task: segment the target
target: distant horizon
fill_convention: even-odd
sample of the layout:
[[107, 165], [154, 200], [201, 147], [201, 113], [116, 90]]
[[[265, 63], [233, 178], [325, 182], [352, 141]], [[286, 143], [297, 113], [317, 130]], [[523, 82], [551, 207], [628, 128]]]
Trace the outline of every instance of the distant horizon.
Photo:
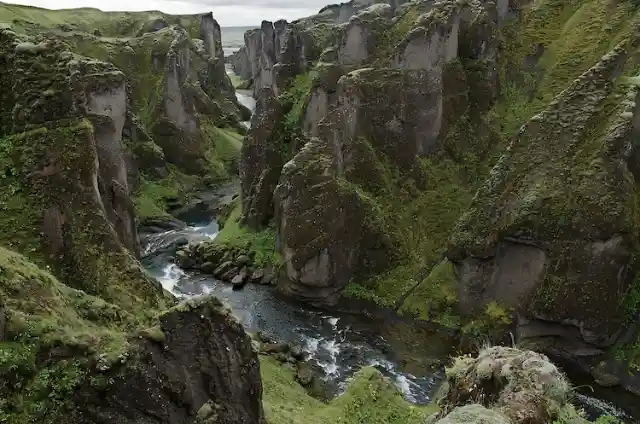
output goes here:
[[323, 7], [331, 2], [328, 0], [250, 0], [241, 6], [232, 0], [141, 0], [134, 2], [127, 0], [112, 0], [105, 2], [98, 0], [14, 0], [10, 1], [0, 1], [0, 4], [29, 6], [52, 10], [57, 10], [91, 8], [106, 12], [158, 12], [173, 15], [182, 15], [199, 14], [211, 12], [222, 28], [258, 28], [263, 20], [274, 21], [281, 19], [291, 21], [315, 14]]

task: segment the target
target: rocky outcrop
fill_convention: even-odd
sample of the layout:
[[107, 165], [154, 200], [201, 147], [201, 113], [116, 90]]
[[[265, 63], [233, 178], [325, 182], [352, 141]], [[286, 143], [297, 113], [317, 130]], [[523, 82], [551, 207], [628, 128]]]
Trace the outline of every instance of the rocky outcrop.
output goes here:
[[220, 27], [210, 14], [201, 17], [200, 34], [203, 40], [191, 39], [182, 27], [172, 27], [169, 34], [164, 34], [165, 37], [172, 37], [171, 45], [164, 59], [164, 78], [161, 99], [153, 113], [154, 123], [151, 128], [155, 141], [163, 149], [166, 159], [191, 173], [202, 174], [208, 171], [208, 166], [205, 156], [208, 141], [203, 134], [201, 128], [202, 123], [201, 115], [206, 116], [209, 121], [221, 125], [225, 124], [238, 125], [243, 118], [242, 114], [235, 98], [234, 90], [225, 70], [223, 51], [221, 46]]
[[318, 66], [316, 69], [318, 73], [313, 82], [309, 95], [304, 104], [304, 113], [301, 124], [303, 131], [312, 136], [318, 136], [318, 125], [322, 120], [328, 114], [330, 106], [336, 104], [338, 100], [338, 81], [343, 74], [342, 68], [335, 64]]
[[88, 385], [79, 389], [73, 400], [78, 406], [79, 418], [97, 423], [111, 423], [114, 419], [124, 423], [137, 423], [146, 419], [160, 420], [167, 423], [178, 423], [191, 422], [197, 417], [204, 423], [221, 423], [230, 424], [253, 423], [260, 424], [264, 422], [261, 399], [262, 393], [259, 362], [248, 335], [227, 309], [215, 297], [187, 302], [162, 315], [157, 335], [145, 337], [132, 348], [138, 353], [133, 360], [101, 372], [103, 376], [115, 380], [107, 389], [97, 393]]
[[461, 9], [454, 3], [445, 2], [439, 7], [435, 7], [419, 17], [413, 29], [408, 33], [406, 37], [395, 49], [397, 53], [391, 60], [393, 67], [413, 69], [425, 69], [432, 70], [441, 69], [443, 65], [458, 57], [458, 47], [460, 31]]
[[451, 368], [446, 369], [447, 381], [445, 385], [446, 391], [438, 402], [442, 411], [427, 421], [440, 424], [485, 423], [523, 424], [530, 423], [542, 424], [552, 422], [560, 417], [566, 422], [580, 424], [589, 422], [570, 404], [571, 387], [564, 374], [543, 355], [530, 351], [501, 347], [490, 347], [480, 351], [477, 358], [467, 357], [457, 358]]
[[[247, 56], [250, 64], [252, 81], [255, 85], [256, 79], [260, 73], [260, 65], [259, 60], [262, 49], [262, 40], [261, 29], [254, 29], [247, 31], [244, 35], [245, 45]], [[255, 87], [254, 92], [255, 94]]]
[[247, 81], [252, 80], [253, 74], [251, 66], [251, 62], [249, 56], [247, 52], [247, 47], [243, 46], [237, 51], [232, 54], [229, 60], [234, 71], [241, 78]]
[[[4, 219], [8, 223], [19, 218], [21, 224], [4, 226], [3, 238], [7, 243], [20, 238], [25, 250], [45, 257], [61, 279], [70, 285], [113, 301], [122, 300], [124, 305], [137, 301], [149, 305], [162, 304], [164, 296], [142, 271], [131, 255], [137, 254], [138, 244], [121, 132], [126, 122], [127, 98], [124, 75], [110, 64], [73, 55], [55, 41], [37, 43], [21, 42], [10, 31], [2, 30], [1, 45], [11, 72], [3, 77], [11, 79], [13, 91], [1, 108], [13, 110], [10, 132], [5, 137], [2, 166], [12, 181], [3, 187], [1, 195], [23, 200], [21, 211], [5, 210]], [[27, 228], [36, 230], [28, 237], [21, 233]]]
[[[0, 349], [5, 366], [0, 371], [0, 395], [4, 418], [10, 422], [19, 421], [28, 410], [30, 419], [45, 422], [50, 420], [71, 423], [125, 423], [158, 422], [180, 424], [195, 422], [239, 424], [264, 422], [261, 399], [262, 393], [259, 362], [249, 337], [228, 309], [215, 298], [203, 297], [176, 306], [150, 320], [145, 315], [153, 315], [157, 310], [127, 309], [68, 287], [18, 254], [0, 247], [0, 298], [2, 302], [2, 339], [7, 340]], [[37, 299], [27, 293], [39, 293]], [[30, 329], [26, 338], [24, 328]]]
[[282, 123], [284, 111], [280, 102], [274, 95], [270, 87], [261, 89], [258, 95], [256, 109], [251, 124], [251, 128], [242, 146], [240, 169], [242, 184], [241, 190], [242, 208], [246, 225], [255, 229], [259, 228], [266, 224], [273, 215], [273, 192], [278, 182], [282, 168], [285, 144]]
[[[636, 161], [636, 149], [631, 142], [637, 120], [637, 88], [633, 87], [622, 101], [616, 100], [613, 83], [625, 63], [627, 46], [623, 43], [578, 78], [543, 111], [525, 124], [491, 172], [491, 176], [478, 191], [470, 208], [461, 218], [452, 237], [447, 256], [455, 263], [460, 285], [460, 305], [463, 312], [473, 314], [493, 299], [519, 312], [520, 324], [536, 319], [549, 325], [522, 337], [537, 340], [554, 337], [570, 351], [577, 352], [595, 348], [593, 353], [614, 343], [619, 337], [625, 322], [624, 311], [619, 307], [621, 299], [628, 292], [633, 275], [629, 270], [635, 266], [632, 251], [637, 242], [636, 206], [633, 202], [636, 178], [630, 165]], [[603, 106], [613, 99], [617, 107], [609, 111], [608, 123], [601, 113]], [[571, 331], [558, 332], [558, 326]]]
[[351, 17], [348, 22], [344, 24], [338, 29], [339, 33], [337, 45], [336, 46], [338, 63], [342, 66], [348, 69], [354, 69], [372, 59], [379, 41], [378, 39], [386, 28], [390, 26], [393, 13], [392, 8], [386, 4], [375, 4]]
[[233, 284], [235, 290], [241, 289], [246, 283], [269, 285], [276, 283], [276, 273], [272, 264], [257, 263], [256, 258], [257, 252], [249, 246], [241, 247], [223, 244], [215, 241], [206, 241], [199, 243], [190, 243], [176, 253], [176, 264], [184, 269], [195, 269], [212, 275], [219, 280]]
[[282, 35], [282, 44], [278, 61], [272, 68], [273, 78], [272, 85], [275, 95], [281, 95], [295, 76], [308, 71], [312, 61], [317, 58], [319, 54], [313, 34], [305, 29], [292, 25], [287, 29], [286, 33]]
[[391, 242], [380, 226], [374, 204], [342, 179], [335, 167], [331, 143], [323, 140], [313, 139], [308, 141], [296, 156], [286, 164], [275, 192], [276, 218], [280, 243], [279, 248], [285, 264], [287, 278], [280, 281], [278, 287], [283, 293], [312, 304], [331, 304], [337, 301], [339, 292], [351, 278], [359, 274], [378, 271], [386, 266], [393, 259], [389, 249]]

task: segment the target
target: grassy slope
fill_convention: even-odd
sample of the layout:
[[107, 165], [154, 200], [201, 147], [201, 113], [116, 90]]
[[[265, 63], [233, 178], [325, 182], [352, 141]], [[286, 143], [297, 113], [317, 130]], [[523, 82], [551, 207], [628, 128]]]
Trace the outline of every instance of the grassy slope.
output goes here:
[[242, 143], [242, 136], [231, 129], [218, 128], [211, 125], [203, 126], [203, 132], [209, 141], [206, 156], [210, 165], [210, 174], [204, 179], [184, 174], [174, 166], [169, 165], [169, 175], [163, 179], [157, 180], [142, 177], [140, 186], [135, 194], [135, 204], [136, 216], [140, 219], [169, 216], [165, 209], [165, 200], [172, 198], [187, 200], [189, 194], [198, 186], [204, 184], [210, 185], [233, 178], [233, 169], [239, 156]]
[[280, 263], [280, 257], [275, 248], [276, 240], [275, 228], [268, 227], [258, 232], [251, 231], [241, 224], [242, 211], [240, 202], [236, 202], [234, 206], [226, 220], [222, 229], [215, 239], [216, 244], [228, 245], [245, 249], [255, 252], [254, 263], [259, 266], [269, 265], [268, 264], [276, 266]]
[[359, 372], [351, 383], [347, 392], [327, 404], [312, 397], [296, 382], [293, 372], [285, 368], [270, 357], [261, 359], [261, 370], [263, 381], [263, 401], [267, 423], [272, 424], [322, 424], [326, 423], [345, 424], [365, 423], [370, 424], [422, 424], [429, 415], [438, 409], [432, 406], [420, 407], [408, 404], [394, 386], [383, 378], [379, 372], [372, 368], [365, 368]]
[[34, 24], [43, 28], [54, 28], [60, 25], [67, 25], [75, 30], [93, 33], [95, 29], [100, 31], [103, 36], [135, 36], [143, 29], [144, 24], [155, 19], [163, 18], [172, 23], [189, 25], [195, 16], [171, 16], [158, 11], [132, 12], [104, 12], [98, 9], [90, 8], [51, 10], [28, 6], [0, 3], [0, 23], [11, 24], [14, 29], [19, 31], [33, 28]]
[[[473, 193], [503, 149], [511, 135], [530, 117], [541, 110], [558, 93], [585, 70], [594, 64], [628, 32], [635, 12], [631, 3], [612, 0], [538, 0], [525, 10], [522, 23], [510, 22], [502, 31], [503, 47], [500, 68], [503, 91], [500, 98], [489, 114], [491, 125], [503, 138], [494, 145], [492, 153], [480, 161], [472, 155], [454, 161], [443, 154], [424, 164], [427, 171], [436, 182], [428, 192], [402, 198], [392, 197], [386, 201], [389, 216], [395, 216], [407, 260], [397, 268], [370, 281], [359, 281], [350, 285], [344, 294], [371, 299], [387, 306], [394, 306], [405, 292], [421, 281], [404, 302], [400, 311], [446, 324], [457, 324], [454, 309], [456, 302], [456, 280], [449, 265], [443, 264], [433, 268], [439, 259], [457, 219], [470, 203]], [[525, 71], [513, 73], [512, 69], [523, 69], [524, 57], [532, 52], [538, 42], [548, 47], [539, 64], [539, 73]], [[413, 16], [402, 18], [386, 37], [393, 40], [401, 39], [398, 34], [410, 27]], [[503, 311], [493, 308], [487, 311], [488, 316], [503, 316]], [[530, 90], [537, 79], [538, 87], [531, 99]], [[433, 272], [425, 280], [423, 274], [431, 268]]]
[[[18, 423], [37, 422], [54, 422], [64, 410], [73, 391], [83, 378], [88, 362], [100, 357], [106, 363], [116, 360], [128, 347], [125, 331], [133, 329], [138, 321], [136, 317], [114, 305], [63, 285], [49, 273], [39, 268], [22, 256], [0, 247], [0, 300], [6, 309], [7, 323], [4, 340], [0, 340], [0, 422]], [[83, 356], [70, 356], [66, 359], [49, 358], [47, 353], [56, 346], [62, 346], [83, 352]], [[61, 349], [57, 355], [65, 356]]]

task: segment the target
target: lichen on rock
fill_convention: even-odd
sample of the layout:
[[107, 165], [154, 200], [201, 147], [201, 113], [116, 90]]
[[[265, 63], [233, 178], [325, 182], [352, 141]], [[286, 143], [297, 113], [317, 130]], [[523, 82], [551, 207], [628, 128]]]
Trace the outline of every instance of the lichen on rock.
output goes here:
[[438, 402], [441, 408], [437, 423], [448, 424], [467, 422], [490, 423], [508, 423], [517, 424], [534, 423], [539, 424], [550, 423], [561, 417], [567, 422], [586, 423], [585, 417], [570, 404], [571, 388], [566, 376], [545, 356], [531, 351], [495, 346], [482, 349], [477, 357], [465, 356], [456, 358], [451, 367], [446, 370], [447, 380], [445, 393]]

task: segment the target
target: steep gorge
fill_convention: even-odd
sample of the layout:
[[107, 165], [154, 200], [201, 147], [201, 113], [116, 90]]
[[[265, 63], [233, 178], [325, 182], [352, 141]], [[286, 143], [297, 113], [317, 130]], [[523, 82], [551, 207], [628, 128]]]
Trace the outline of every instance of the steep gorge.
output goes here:
[[[274, 228], [284, 271], [277, 286], [281, 292], [315, 305], [334, 305], [344, 298], [363, 298], [406, 315], [460, 329], [463, 334], [501, 334], [512, 329], [518, 341], [574, 363], [605, 385], [618, 385], [637, 393], [637, 379], [622, 371], [636, 366], [637, 283], [636, 132], [636, 86], [631, 77], [638, 73], [638, 13], [632, 1], [546, 1], [528, 2], [413, 2], [402, 5], [373, 4], [342, 22], [312, 18], [288, 24], [285, 40], [297, 40], [302, 33], [312, 35], [319, 56], [301, 55], [272, 66], [272, 71], [302, 62], [295, 77], [267, 80], [256, 92], [263, 116], [251, 129], [241, 157], [243, 220], [251, 229]], [[237, 68], [255, 83], [264, 75], [265, 61], [250, 72]], [[248, 57], [260, 57], [260, 46], [245, 44]]]
[[637, 171], [638, 11], [632, 2], [613, 0], [464, 1], [348, 2], [294, 22], [266, 22], [245, 35], [246, 46], [228, 60], [253, 88], [258, 107], [243, 141], [248, 112], [238, 102], [225, 68], [219, 26], [212, 15], [170, 16], [158, 12], [104, 13], [96, 10], [54, 11], [0, 4], [0, 282], [0, 422], [137, 423], [439, 423], [587, 423], [571, 403], [573, 392], [565, 376], [544, 355], [513, 348], [483, 348], [476, 358], [461, 356], [450, 365], [436, 405], [410, 406], [379, 372], [369, 367], [357, 373], [345, 394], [325, 403], [307, 394], [281, 356], [268, 357], [221, 302], [210, 296], [179, 302], [140, 268], [138, 230], [181, 228], [175, 210], [188, 210], [194, 192], [240, 176], [240, 198], [217, 214], [223, 229], [215, 240], [187, 246], [175, 256], [177, 264], [213, 274], [224, 268], [238, 287], [250, 280], [277, 284], [278, 291], [303, 303], [336, 309], [365, 300], [396, 316], [435, 323], [464, 338], [498, 340], [512, 330], [519, 345], [566, 359], [593, 375], [599, 384], [638, 393], [637, 313]]

